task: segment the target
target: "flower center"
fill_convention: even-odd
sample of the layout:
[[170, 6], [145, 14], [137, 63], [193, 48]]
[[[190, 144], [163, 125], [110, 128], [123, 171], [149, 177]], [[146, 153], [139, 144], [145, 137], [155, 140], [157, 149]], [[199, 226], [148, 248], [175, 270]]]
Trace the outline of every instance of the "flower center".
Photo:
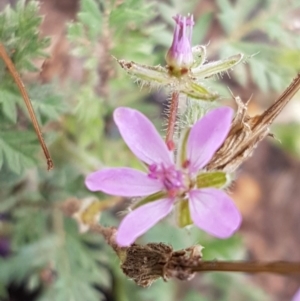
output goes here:
[[149, 166], [149, 171], [148, 176], [151, 178], [161, 180], [170, 197], [174, 197], [178, 194], [181, 189], [185, 188], [184, 177], [184, 173], [183, 175], [182, 171], [176, 169], [175, 166], [165, 167], [162, 163], [161, 165], [153, 164]]

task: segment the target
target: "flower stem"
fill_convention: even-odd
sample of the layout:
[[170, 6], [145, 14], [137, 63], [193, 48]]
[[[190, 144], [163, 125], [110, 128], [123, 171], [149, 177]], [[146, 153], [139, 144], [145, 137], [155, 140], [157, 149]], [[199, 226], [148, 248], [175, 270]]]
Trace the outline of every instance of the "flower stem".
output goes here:
[[218, 261], [201, 261], [197, 266], [193, 266], [192, 269], [195, 272], [219, 271], [226, 272], [235, 272], [256, 273], [260, 273], [264, 272], [282, 274], [300, 274], [300, 262], [275, 261], [271, 262], [247, 261], [225, 262], [227, 261], [220, 262]]
[[30, 99], [23, 83], [20, 76], [17, 71], [14, 65], [6, 51], [4, 46], [0, 43], [0, 57], [2, 58], [6, 65], [10, 73], [18, 87], [23, 98], [30, 116], [33, 125], [37, 135], [39, 141], [42, 148], [47, 161], [48, 170], [52, 169], [53, 167], [53, 162], [47, 147], [44, 141], [41, 130], [33, 109]]
[[174, 150], [175, 145], [174, 140], [174, 136], [176, 121], [178, 111], [179, 97], [179, 92], [175, 91], [172, 94], [171, 100], [170, 111], [168, 119], [167, 130], [166, 139], [166, 143], [169, 149], [170, 150]]

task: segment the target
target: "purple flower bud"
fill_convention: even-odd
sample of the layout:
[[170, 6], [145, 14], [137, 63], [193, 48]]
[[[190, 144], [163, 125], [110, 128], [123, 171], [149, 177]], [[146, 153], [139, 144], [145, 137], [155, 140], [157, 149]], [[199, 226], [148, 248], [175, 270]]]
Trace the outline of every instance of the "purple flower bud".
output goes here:
[[172, 44], [166, 56], [166, 61], [169, 67], [171, 72], [175, 71], [175, 75], [179, 71], [181, 71], [185, 69], [189, 69], [192, 65], [193, 61], [192, 49], [191, 45], [192, 31], [193, 25], [194, 27], [193, 15], [188, 15], [186, 18], [180, 15], [176, 15], [178, 16], [173, 17], [176, 23]]

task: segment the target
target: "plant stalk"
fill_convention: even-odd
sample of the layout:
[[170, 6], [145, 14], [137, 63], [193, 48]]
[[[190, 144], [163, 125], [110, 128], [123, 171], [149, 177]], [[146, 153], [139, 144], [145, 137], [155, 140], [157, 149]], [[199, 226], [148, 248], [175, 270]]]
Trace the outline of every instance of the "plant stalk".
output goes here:
[[36, 133], [39, 141], [42, 148], [47, 161], [47, 166], [48, 170], [52, 169], [54, 165], [48, 149], [44, 141], [41, 130], [33, 109], [30, 99], [23, 83], [20, 76], [17, 71], [14, 65], [14, 64], [7, 53], [4, 46], [0, 42], [0, 55], [5, 63], [10, 73], [18, 87], [26, 105], [29, 114]]
[[262, 273], [266, 272], [269, 273], [273, 273], [285, 275], [292, 274], [300, 274], [300, 262], [275, 261], [270, 262], [256, 261], [238, 261], [234, 262], [234, 261], [229, 262], [223, 261], [201, 261], [197, 266], [193, 266], [192, 269], [195, 272], [207, 272], [211, 271], [228, 272], [233, 272], [256, 273]]

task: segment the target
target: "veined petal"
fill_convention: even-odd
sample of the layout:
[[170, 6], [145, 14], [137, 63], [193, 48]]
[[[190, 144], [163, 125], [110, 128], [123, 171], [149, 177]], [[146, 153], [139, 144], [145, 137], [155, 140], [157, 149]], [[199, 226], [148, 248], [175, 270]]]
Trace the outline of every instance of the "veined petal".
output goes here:
[[230, 130], [233, 112], [232, 108], [226, 107], [220, 107], [209, 112], [193, 126], [190, 132], [187, 143], [187, 159], [190, 163], [189, 170], [192, 174], [196, 172], [205, 166], [210, 160], [214, 154], [222, 144], [227, 136]]
[[155, 201], [142, 206], [134, 210], [127, 215], [122, 221], [120, 225], [117, 233], [116, 240], [117, 244], [121, 246], [128, 246], [132, 244], [139, 236], [143, 234], [153, 226], [160, 220], [170, 213], [172, 209], [174, 200], [170, 199], [160, 199], [162, 200]]
[[128, 146], [131, 150], [139, 159], [147, 164], [152, 165], [150, 164], [164, 163], [168, 166], [173, 164], [172, 153], [168, 149], [166, 143], [162, 139], [153, 125], [148, 118], [147, 118], [141, 113], [136, 110], [123, 107], [119, 107], [114, 112], [114, 119], [119, 129], [121, 135]]
[[141, 196], [145, 196], [159, 191], [164, 188], [163, 183], [159, 180], [150, 178], [146, 173], [134, 169], [128, 168], [105, 168], [95, 172], [87, 176], [85, 183], [88, 189], [92, 191], [101, 191], [113, 195], [117, 195], [127, 197]]
[[190, 211], [191, 217], [195, 225], [210, 234], [219, 238], [228, 238], [237, 230], [240, 225], [241, 221], [241, 216], [239, 212], [230, 198], [226, 193], [220, 190], [212, 188], [207, 188], [199, 190], [194, 190], [190, 191], [189, 196], [189, 201]]

